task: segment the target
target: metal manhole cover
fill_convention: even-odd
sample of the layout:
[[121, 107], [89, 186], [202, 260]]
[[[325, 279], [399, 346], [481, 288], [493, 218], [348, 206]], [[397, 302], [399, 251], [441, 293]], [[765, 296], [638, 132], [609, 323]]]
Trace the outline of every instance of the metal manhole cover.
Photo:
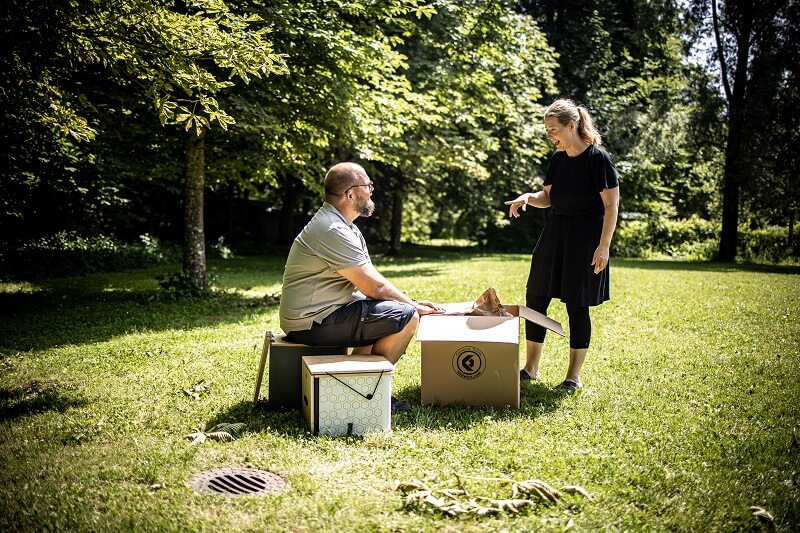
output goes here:
[[278, 475], [268, 471], [249, 468], [234, 468], [224, 467], [196, 473], [189, 481], [189, 485], [198, 493], [215, 494], [233, 497], [255, 495], [263, 495], [281, 492], [285, 486], [285, 481]]

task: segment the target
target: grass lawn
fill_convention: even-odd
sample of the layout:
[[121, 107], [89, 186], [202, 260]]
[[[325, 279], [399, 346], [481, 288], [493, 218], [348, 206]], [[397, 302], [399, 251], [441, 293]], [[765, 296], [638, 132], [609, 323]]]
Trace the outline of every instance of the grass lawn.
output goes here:
[[[360, 437], [314, 437], [307, 432], [300, 413], [250, 409], [264, 330], [278, 331], [277, 305], [264, 296], [279, 293], [284, 257], [272, 256], [211, 261], [224, 295], [208, 301], [172, 301], [157, 297], [156, 275], [165, 269], [0, 285], [0, 531], [562, 531], [744, 531], [800, 529], [800, 270], [738, 265], [612, 260], [612, 300], [593, 310], [593, 341], [582, 377], [586, 388], [571, 396], [550, 390], [565, 377], [568, 341], [551, 334], [545, 348], [541, 382], [523, 383], [520, 410], [420, 406], [420, 349], [413, 341], [391, 380], [394, 394], [415, 408], [392, 416], [393, 433]], [[403, 260], [375, 256], [377, 267], [411, 296], [443, 302], [471, 300], [493, 285], [503, 303], [523, 303], [529, 256], [412, 249]], [[568, 493], [555, 504], [537, 504], [512, 514], [445, 516], [428, 505], [407, 506], [395, 483], [418, 480], [435, 489], [460, 488], [454, 475], [513, 480], [541, 479], [556, 488], [575, 484], [590, 492], [592, 500]], [[221, 467], [251, 466], [276, 472], [289, 483], [283, 492], [263, 497], [229, 498], [195, 493], [186, 483], [196, 472]], [[235, 440], [193, 444], [185, 435], [221, 423], [246, 424]], [[464, 478], [472, 496], [509, 498], [508, 483]], [[555, 300], [549, 314], [567, 326], [565, 307]], [[773, 517], [772, 524], [754, 515], [751, 506], [761, 507]]]

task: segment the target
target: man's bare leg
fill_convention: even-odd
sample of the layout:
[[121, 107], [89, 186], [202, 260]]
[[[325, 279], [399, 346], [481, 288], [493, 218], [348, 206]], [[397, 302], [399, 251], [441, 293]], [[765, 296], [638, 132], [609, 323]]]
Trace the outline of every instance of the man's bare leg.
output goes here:
[[378, 355], [385, 357], [390, 363], [396, 364], [404, 353], [413, 336], [416, 332], [419, 324], [419, 315], [415, 313], [404, 329], [397, 333], [381, 338], [373, 344], [372, 353]]
[[370, 346], [354, 347], [351, 352], [351, 355], [369, 355], [373, 353], [373, 345], [368, 345]]

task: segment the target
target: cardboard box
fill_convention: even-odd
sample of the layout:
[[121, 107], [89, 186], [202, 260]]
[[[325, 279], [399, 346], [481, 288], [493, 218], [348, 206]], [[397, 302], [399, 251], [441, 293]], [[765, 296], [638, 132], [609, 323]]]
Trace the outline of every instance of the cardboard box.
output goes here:
[[302, 410], [307, 424], [313, 434], [338, 436], [352, 434], [357, 435], [391, 430], [391, 376], [395, 367], [381, 356], [369, 355], [336, 356], [306, 356], [302, 358]]
[[[512, 316], [475, 316], [459, 314], [429, 315], [422, 316], [416, 339], [421, 343], [421, 401], [423, 405], [433, 404], [448, 405], [453, 403], [474, 406], [490, 406], [519, 408], [520, 389], [519, 374], [519, 364], [520, 320], [529, 320], [564, 336], [563, 329], [559, 323], [525, 306], [503, 305]], [[449, 313], [468, 312], [472, 303], [444, 305]]]
[[268, 394], [270, 408], [287, 409], [300, 409], [302, 398], [302, 385], [301, 376], [303, 356], [320, 355], [345, 355], [349, 353], [349, 347], [316, 347], [284, 341], [284, 334], [274, 334], [269, 345]]

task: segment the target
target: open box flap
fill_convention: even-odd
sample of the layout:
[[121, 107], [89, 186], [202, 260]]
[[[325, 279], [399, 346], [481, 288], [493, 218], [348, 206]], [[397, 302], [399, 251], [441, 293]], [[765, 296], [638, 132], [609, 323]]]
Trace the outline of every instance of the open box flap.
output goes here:
[[519, 343], [519, 321], [514, 317], [476, 316], [425, 315], [421, 319], [416, 338], [418, 342], [439, 341], [489, 342], [515, 344]]
[[[562, 327], [560, 323], [550, 318], [543, 314], [525, 306], [518, 306], [518, 316], [532, 322], [544, 327], [564, 337], [565, 335]], [[505, 306], [508, 307], [517, 307], [515, 306]]]

